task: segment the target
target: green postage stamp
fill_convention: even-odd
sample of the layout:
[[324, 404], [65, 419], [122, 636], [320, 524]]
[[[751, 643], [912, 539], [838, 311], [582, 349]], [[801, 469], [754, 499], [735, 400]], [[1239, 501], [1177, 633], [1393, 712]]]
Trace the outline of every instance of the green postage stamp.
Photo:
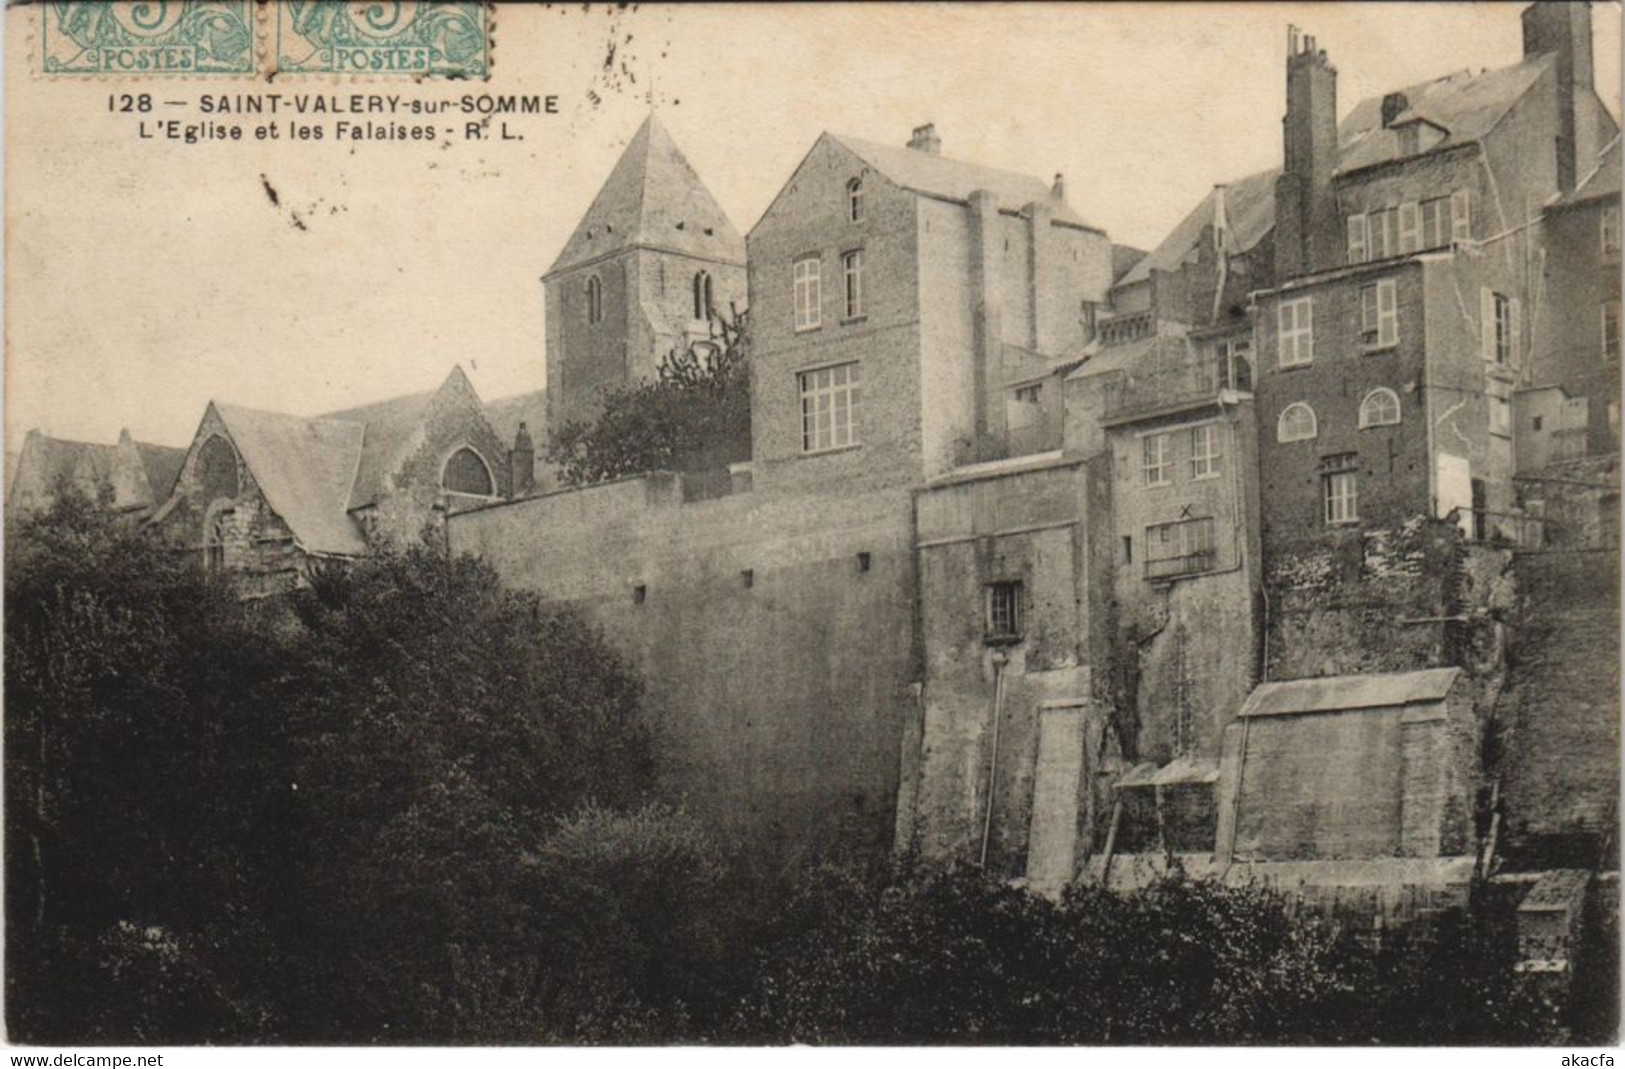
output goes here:
[[253, 19], [247, 0], [189, 0], [178, 2], [103, 3], [54, 1], [42, 6], [43, 69], [50, 74], [109, 74], [144, 75], [251, 74], [255, 71]]
[[329, 0], [285, 0], [276, 7], [276, 66], [279, 73], [394, 74], [482, 78], [489, 72], [490, 48], [485, 5], [479, 2], [409, 3], [368, 2], [346, 3]]

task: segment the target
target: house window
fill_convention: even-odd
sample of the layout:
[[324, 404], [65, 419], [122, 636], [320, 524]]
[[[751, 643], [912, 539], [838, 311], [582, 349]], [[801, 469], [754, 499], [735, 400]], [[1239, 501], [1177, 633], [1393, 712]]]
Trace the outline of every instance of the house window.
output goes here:
[[1194, 479], [1206, 478], [1216, 476], [1221, 473], [1222, 450], [1219, 424], [1209, 423], [1192, 428], [1190, 432], [1191, 460], [1191, 474]]
[[1521, 308], [1518, 300], [1484, 288], [1481, 292], [1482, 357], [1486, 360], [1500, 366], [1511, 366], [1517, 362], [1520, 331]]
[[808, 257], [795, 262], [793, 268], [794, 326], [797, 331], [817, 328], [820, 324], [821, 288], [820, 270], [821, 264], [817, 257]]
[[1602, 337], [1602, 353], [1604, 361], [1613, 362], [1619, 360], [1621, 343], [1621, 302], [1618, 298], [1603, 303], [1601, 307]]
[[697, 320], [709, 320], [714, 316], [713, 286], [712, 279], [708, 272], [702, 270], [695, 274], [693, 281], [693, 318]]
[[863, 199], [863, 187], [861, 178], [853, 178], [846, 185], [849, 222], [858, 222], [862, 220], [864, 208]]
[[1307, 403], [1296, 402], [1287, 406], [1279, 415], [1277, 437], [1279, 442], [1283, 443], [1314, 439], [1318, 432], [1316, 417], [1314, 411]]
[[1396, 281], [1389, 279], [1361, 287], [1361, 345], [1364, 350], [1373, 350], [1392, 347], [1398, 343]]
[[1451, 242], [1467, 242], [1471, 240], [1470, 210], [1471, 192], [1466, 189], [1453, 191], [1451, 198]]
[[803, 451], [810, 453], [857, 444], [856, 425], [861, 393], [858, 363], [854, 362], [799, 373], [797, 378], [801, 401]]
[[1390, 208], [1369, 213], [1367, 217], [1368, 237], [1367, 241], [1368, 259], [1372, 261], [1385, 259], [1398, 254], [1399, 250], [1398, 233], [1398, 210]]
[[1251, 363], [1252, 342], [1250, 338], [1242, 338], [1229, 341], [1223, 345], [1225, 386], [1240, 391], [1251, 391], [1253, 387]]
[[1600, 221], [1602, 254], [1606, 257], [1618, 256], [1621, 250], [1621, 211], [1619, 205], [1608, 205], [1603, 208]]
[[864, 316], [863, 272], [863, 250], [848, 251], [842, 258], [844, 283], [844, 315], [848, 320]]
[[1421, 246], [1421, 227], [1419, 205], [1414, 202], [1401, 203], [1398, 209], [1398, 224], [1399, 252], [1403, 254], [1417, 252]]
[[1423, 201], [1420, 206], [1421, 240], [1421, 249], [1441, 248], [1451, 241], [1451, 198], [1441, 197]]
[[1400, 420], [1400, 400], [1393, 390], [1384, 387], [1380, 387], [1370, 391], [1362, 401], [1359, 411], [1359, 426], [1363, 428], [1398, 424]]
[[1146, 577], [1154, 579], [1211, 571], [1214, 566], [1216, 553], [1214, 519], [1206, 517], [1146, 527]]
[[1171, 445], [1172, 435], [1164, 433], [1148, 435], [1142, 438], [1142, 467], [1143, 485], [1150, 487], [1171, 485], [1174, 464]]
[[1322, 475], [1322, 485], [1325, 522], [1329, 524], [1343, 524], [1357, 521], [1357, 474], [1354, 470], [1333, 471]]
[[1016, 641], [1021, 637], [1023, 624], [1023, 584], [1019, 581], [1007, 581], [988, 584], [984, 589], [985, 633], [986, 641], [993, 643]]
[[1014, 399], [1019, 402], [1038, 404], [1043, 384], [1033, 384], [1016, 388], [1013, 392]]
[[1133, 545], [1133, 541], [1132, 536], [1128, 535], [1121, 536], [1124, 559], [1124, 564], [1132, 564], [1134, 560]]
[[1350, 214], [1347, 220], [1347, 260], [1350, 265], [1365, 263], [1368, 258], [1368, 220], [1364, 213]]
[[587, 280], [585, 289], [586, 295], [586, 311], [588, 324], [596, 324], [601, 322], [603, 318], [603, 303], [602, 284], [600, 278], [596, 274]]
[[1418, 154], [1421, 141], [1419, 123], [1410, 123], [1398, 130], [1399, 136], [1400, 154], [1405, 156]]
[[1278, 365], [1283, 368], [1309, 365], [1313, 359], [1313, 307], [1311, 298], [1305, 297], [1299, 299], [1283, 301], [1278, 307]]

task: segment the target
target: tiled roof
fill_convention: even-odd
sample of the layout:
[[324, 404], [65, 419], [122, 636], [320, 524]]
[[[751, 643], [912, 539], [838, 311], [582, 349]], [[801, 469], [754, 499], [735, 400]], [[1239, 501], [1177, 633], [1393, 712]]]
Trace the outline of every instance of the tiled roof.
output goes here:
[[744, 264], [746, 244], [661, 123], [652, 113], [631, 141], [548, 272], [553, 274], [589, 261], [609, 252], [634, 245], [649, 245], [723, 262]]
[[1033, 176], [978, 165], [901, 146], [888, 145], [840, 135], [825, 134], [830, 138], [858, 156], [893, 183], [911, 191], [965, 203], [973, 192], [984, 190], [995, 193], [1003, 210], [1018, 211], [1033, 201], [1050, 203], [1054, 208], [1054, 218], [1079, 225], [1086, 224], [1065, 201], [1054, 198], [1049, 184]]
[[282, 519], [303, 549], [318, 554], [362, 555], [367, 545], [347, 509], [362, 450], [363, 425], [355, 422], [294, 416], [216, 403], [214, 408], [269, 505]]
[[1324, 677], [1262, 684], [1253, 690], [1238, 715], [1244, 717], [1393, 707], [1440, 702], [1445, 698], [1461, 673], [1460, 668], [1441, 668], [1405, 672]]

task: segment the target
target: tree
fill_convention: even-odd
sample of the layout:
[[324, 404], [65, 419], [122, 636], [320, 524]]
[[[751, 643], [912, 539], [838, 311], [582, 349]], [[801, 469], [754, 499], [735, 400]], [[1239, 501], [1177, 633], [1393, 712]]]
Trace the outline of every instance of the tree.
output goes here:
[[548, 458], [559, 467], [565, 483], [578, 486], [656, 471], [700, 472], [717, 470], [750, 457], [750, 345], [747, 312], [738, 312], [731, 317], [719, 314], [714, 337], [666, 355], [654, 380], [611, 389], [603, 395], [601, 412], [593, 422], [571, 421], [551, 432]]

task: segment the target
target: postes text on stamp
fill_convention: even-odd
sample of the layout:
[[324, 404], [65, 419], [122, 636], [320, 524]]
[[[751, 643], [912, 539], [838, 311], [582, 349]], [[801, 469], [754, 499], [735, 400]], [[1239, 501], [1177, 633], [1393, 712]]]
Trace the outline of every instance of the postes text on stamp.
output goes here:
[[483, 78], [489, 73], [490, 45], [485, 5], [479, 2], [340, 2], [336, 0], [286, 0], [276, 5], [276, 65], [279, 73], [312, 73], [366, 75], [422, 75], [456, 78]]
[[253, 24], [247, 0], [177, 0], [173, 2], [110, 3], [53, 1], [41, 6], [43, 63], [45, 73], [145, 75], [251, 74], [254, 70]]

